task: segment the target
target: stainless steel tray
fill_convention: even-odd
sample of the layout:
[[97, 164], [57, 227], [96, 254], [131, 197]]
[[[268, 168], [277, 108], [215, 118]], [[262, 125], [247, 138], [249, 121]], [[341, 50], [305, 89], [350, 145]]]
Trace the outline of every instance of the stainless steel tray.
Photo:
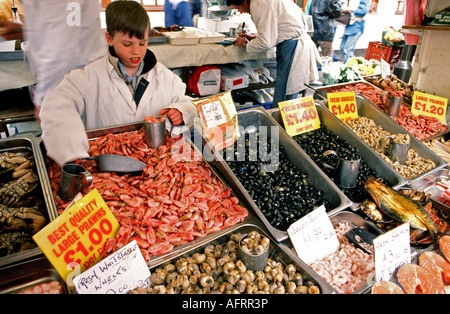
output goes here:
[[[249, 130], [253, 128], [256, 132], [260, 126], [264, 126], [268, 127], [268, 137], [271, 137], [270, 131], [272, 127], [276, 127], [279, 132], [279, 144], [285, 148], [288, 158], [296, 167], [307, 175], [307, 179], [310, 184], [316, 188], [324, 191], [324, 198], [334, 207], [326, 209], [328, 214], [334, 213], [350, 206], [351, 202], [329, 178], [322, 171], [300, 147], [295, 142], [270, 116], [262, 107], [258, 107], [238, 112], [238, 119], [240, 128]], [[271, 225], [246, 190], [219, 153], [215, 151], [212, 156], [207, 157], [211, 165], [215, 166], [236, 193], [250, 206], [272, 235], [276, 240], [281, 242], [288, 238], [287, 231], [277, 229]], [[204, 154], [208, 152], [208, 149], [204, 149]]]
[[62, 293], [68, 293], [69, 291], [65, 283], [56, 270], [45, 257], [41, 257], [0, 269], [0, 294], [10, 294], [19, 293], [24, 290], [32, 288], [34, 286], [53, 281], [56, 281], [62, 285]]
[[[447, 162], [446, 162], [424, 144], [404, 129], [365, 97], [360, 95], [356, 95], [356, 99], [358, 114], [359, 116], [363, 116], [374, 120], [377, 125], [381, 126], [384, 130], [389, 132], [392, 134], [409, 134], [410, 138], [410, 148], [414, 149], [421, 157], [432, 160], [436, 165], [436, 167], [416, 177], [409, 179], [400, 174], [406, 184], [411, 184], [417, 180], [419, 180], [432, 173], [447, 166]], [[328, 104], [325, 100], [322, 105], [328, 110]], [[342, 126], [353, 132], [347, 125]], [[382, 160], [385, 163], [395, 171], [386, 161]], [[363, 143], [369, 147], [366, 143]]]
[[[362, 84], [381, 92], [384, 90], [369, 81], [365, 79], [363, 80], [354, 82], [330, 85], [314, 88], [310, 88], [315, 91], [315, 96], [319, 99], [323, 99], [326, 104], [327, 98], [324, 93], [333, 92], [334, 88], [350, 86], [353, 86], [357, 84]], [[446, 119], [446, 123], [443, 124], [449, 128], [447, 131], [446, 131], [424, 139], [420, 141], [425, 141], [433, 139], [450, 133], [450, 124], [449, 126], [450, 116], [449, 105], [447, 106]], [[374, 105], [381, 110], [380, 111], [384, 113], [375, 103]], [[356, 93], [362, 96], [362, 94]]]
[[[44, 205], [46, 206], [46, 217], [49, 222], [56, 218], [56, 213], [50, 205], [52, 201], [51, 198], [51, 192], [49, 192], [49, 186], [45, 180], [46, 173], [41, 166], [40, 154], [38, 146], [36, 144], [34, 135], [24, 135], [22, 136], [15, 136], [0, 140], [0, 151], [7, 151], [19, 153], [31, 152], [33, 156], [35, 167], [34, 165], [35, 173], [38, 175], [40, 183], [37, 193], [39, 193]], [[37, 256], [43, 254], [39, 247], [1, 257], [0, 258], [0, 267], [6, 265], [19, 262], [19, 261]]]
[[[135, 131], [140, 129], [143, 127], [143, 123], [139, 122], [141, 123], [136, 123], [120, 125], [112, 127], [88, 130], [86, 133], [89, 140], [93, 140], [101, 136], [108, 134], [112, 134]], [[194, 245], [199, 241], [203, 239], [209, 239], [209, 237], [215, 233], [213, 233], [204, 236], [189, 243], [174, 247], [173, 252], [166, 254], [169, 256], [179, 251], [183, 251]], [[239, 196], [234, 191], [230, 192], [239, 199], [240, 204], [248, 209], [248, 217], [243, 221], [246, 222], [249, 220], [256, 219], [248, 208]], [[215, 174], [225, 187], [230, 187], [217, 171], [211, 166], [207, 160], [204, 161], [210, 166], [213, 173]], [[41, 138], [39, 138], [38, 142], [42, 156], [46, 156], [46, 151], [45, 146]], [[57, 214], [57, 206], [52, 193], [50, 201], [52, 207], [55, 208]], [[189, 137], [185, 137], [186, 142], [190, 144], [192, 148], [198, 151], [196, 147], [191, 141]], [[50, 181], [47, 170], [47, 166], [45, 164], [44, 169], [47, 182], [50, 184]], [[160, 260], [164, 256], [151, 256], [150, 260]], [[231, 227], [226, 228], [220, 231], [226, 230]]]
[[[374, 170], [390, 187], [396, 189], [406, 184], [405, 180], [399, 173], [395, 171], [385, 163], [381, 156], [368, 147], [361, 138], [360, 138], [353, 132], [347, 128], [344, 128], [345, 124], [340, 120], [331, 112], [322, 106], [317, 104], [316, 108], [318, 112], [321, 124], [334, 134], [343, 139], [358, 150], [362, 158], [368, 166]], [[284, 126], [279, 109], [269, 110], [271, 116], [280, 126], [284, 128]], [[351, 208], [355, 209], [360, 205], [352, 201]]]
[[177, 259], [189, 257], [198, 252], [203, 251], [206, 246], [211, 245], [223, 244], [228, 242], [230, 236], [235, 233], [247, 234], [251, 231], [257, 231], [262, 235], [268, 237], [271, 241], [269, 248], [269, 258], [279, 261], [285, 266], [289, 264], [296, 266], [297, 272], [301, 273], [302, 277], [305, 281], [309, 280], [319, 287], [321, 294], [330, 294], [335, 293], [334, 289], [312, 270], [295, 254], [288, 247], [283, 244], [277, 243], [264, 229], [259, 222], [249, 223], [244, 222], [229, 229], [217, 233], [212, 237], [208, 239], [202, 239], [195, 245], [184, 251], [173, 254], [157, 261], [152, 262], [148, 265], [152, 274], [156, 268], [165, 266], [170, 263], [175, 263]]

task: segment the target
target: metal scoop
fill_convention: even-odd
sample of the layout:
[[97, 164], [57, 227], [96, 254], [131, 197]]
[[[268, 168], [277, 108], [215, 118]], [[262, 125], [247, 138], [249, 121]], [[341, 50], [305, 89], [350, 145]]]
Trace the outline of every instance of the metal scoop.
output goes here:
[[90, 160], [95, 160], [97, 164], [97, 169], [101, 172], [128, 172], [126, 173], [141, 171], [146, 167], [146, 164], [138, 160], [128, 157], [120, 155], [112, 154], [104, 154], [93, 157], [83, 158]]

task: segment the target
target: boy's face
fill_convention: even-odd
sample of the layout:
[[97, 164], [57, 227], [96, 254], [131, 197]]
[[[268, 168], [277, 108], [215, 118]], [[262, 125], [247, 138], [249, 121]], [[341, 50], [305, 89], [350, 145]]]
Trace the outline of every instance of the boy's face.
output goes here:
[[147, 50], [148, 42], [148, 29], [144, 35], [144, 39], [140, 39], [134, 36], [130, 38], [129, 35], [122, 32], [116, 32], [112, 38], [107, 31], [105, 35], [109, 46], [113, 46], [116, 53], [119, 59], [127, 71], [128, 75], [133, 76], [137, 71], [146, 54]]

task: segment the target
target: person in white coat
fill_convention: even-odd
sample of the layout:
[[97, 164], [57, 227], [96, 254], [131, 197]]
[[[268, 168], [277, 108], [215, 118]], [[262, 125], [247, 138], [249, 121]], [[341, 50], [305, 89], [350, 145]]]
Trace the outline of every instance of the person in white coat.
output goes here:
[[246, 34], [237, 38], [234, 44], [245, 48], [249, 54], [255, 54], [264, 52], [276, 46], [277, 75], [275, 85], [275, 89], [272, 108], [278, 107], [278, 102], [291, 99], [297, 98], [298, 92], [306, 88], [304, 84], [318, 80], [318, 76], [317, 63], [320, 58], [317, 48], [307, 33], [307, 26], [305, 16], [301, 8], [291, 0], [227, 0], [227, 4], [242, 13], [250, 13], [252, 19], [257, 29], [257, 36], [253, 36]]
[[40, 107], [47, 92], [52, 89], [63, 79], [64, 75], [77, 68], [81, 68], [105, 55], [107, 47], [105, 39], [101, 28], [99, 15], [101, 7], [99, 1], [87, 0], [38, 0], [22, 0], [25, 13], [24, 24], [7, 24], [3, 22], [0, 26], [7, 33], [2, 36], [7, 37], [16, 34], [21, 35], [10, 39], [25, 39], [23, 48], [30, 63], [30, 67], [36, 78], [36, 83], [33, 87], [33, 101], [36, 107]]
[[107, 25], [106, 38], [109, 45], [108, 55], [90, 64], [84, 68], [71, 71], [56, 88], [46, 95], [40, 112], [42, 137], [48, 156], [60, 165], [79, 159], [88, 157], [88, 142], [86, 130], [100, 128], [141, 121], [147, 116], [154, 116], [165, 113], [174, 125], [184, 124], [188, 127], [192, 126], [196, 110], [189, 97], [185, 95], [186, 86], [177, 75], [156, 60], [155, 55], [147, 49], [150, 21], [144, 8], [136, 1], [113, 1], [106, 9], [106, 21]]

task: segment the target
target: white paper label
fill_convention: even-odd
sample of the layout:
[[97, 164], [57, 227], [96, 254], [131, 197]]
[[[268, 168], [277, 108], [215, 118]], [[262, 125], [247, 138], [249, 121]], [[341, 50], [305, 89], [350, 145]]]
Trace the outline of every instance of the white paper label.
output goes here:
[[132, 241], [121, 249], [102, 260], [81, 274], [75, 277], [73, 281], [76, 289], [79, 294], [125, 294], [138, 287], [148, 287], [150, 284], [150, 271], [140, 251], [136, 241]]
[[205, 117], [207, 128], [212, 128], [219, 125], [224, 124], [227, 122], [225, 114], [221, 105], [220, 101], [213, 101], [215, 102], [208, 103], [202, 106], [203, 113]]
[[391, 72], [390, 71], [390, 64], [385, 61], [384, 59], [380, 59], [381, 69], [381, 77], [384, 79], [390, 76]]
[[322, 205], [307, 215], [303, 217], [291, 225], [287, 230], [297, 254], [305, 263], [309, 264], [317, 260], [325, 257], [335, 252], [340, 246], [335, 230], [328, 216], [327, 216], [325, 207]]
[[375, 263], [376, 281], [386, 280], [389, 281], [392, 275], [393, 275], [397, 268], [403, 265], [411, 263], [410, 238], [410, 227], [409, 223], [404, 223], [404, 224], [379, 236], [373, 240]]

